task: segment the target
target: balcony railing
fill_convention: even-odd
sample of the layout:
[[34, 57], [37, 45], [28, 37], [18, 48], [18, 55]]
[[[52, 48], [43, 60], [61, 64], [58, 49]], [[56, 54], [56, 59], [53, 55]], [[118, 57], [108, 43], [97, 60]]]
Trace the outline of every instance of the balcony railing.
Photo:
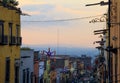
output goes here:
[[17, 40], [16, 45], [21, 45], [22, 43], [22, 37], [16, 37], [16, 42]]
[[0, 38], [0, 45], [9, 45], [7, 44], [12, 45], [18, 45], [18, 46], [22, 44], [22, 37], [18, 37], [12, 36], [9, 37], [9, 44], [8, 41], [8, 36], [6, 35], [1, 35]]
[[14, 36], [10, 36], [9, 39], [9, 45], [16, 45], [16, 37]]
[[3, 35], [1, 36], [0, 37], [0, 45], [7, 45], [8, 43], [8, 36], [7, 35]]

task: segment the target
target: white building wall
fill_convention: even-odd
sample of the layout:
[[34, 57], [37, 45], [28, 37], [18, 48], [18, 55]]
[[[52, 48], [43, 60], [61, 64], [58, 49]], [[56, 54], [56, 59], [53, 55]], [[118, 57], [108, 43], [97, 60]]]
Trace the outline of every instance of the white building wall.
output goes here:
[[43, 75], [44, 71], [44, 61], [40, 61], [42, 62], [39, 62], [39, 77], [41, 77]]
[[[31, 81], [31, 76], [33, 79], [33, 74], [32, 76], [34, 69], [34, 51], [32, 50], [21, 50], [20, 55], [21, 55], [20, 64], [20, 83], [33, 83]], [[23, 82], [23, 81], [24, 81], [25, 82]]]

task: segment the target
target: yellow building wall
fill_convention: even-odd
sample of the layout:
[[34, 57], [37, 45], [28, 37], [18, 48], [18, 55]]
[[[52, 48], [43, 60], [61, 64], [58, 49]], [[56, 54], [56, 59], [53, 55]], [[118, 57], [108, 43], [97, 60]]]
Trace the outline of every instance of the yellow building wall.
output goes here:
[[[6, 62], [6, 57], [10, 57], [10, 83], [16, 83], [14, 82], [15, 80], [15, 59], [20, 59], [20, 46], [14, 45], [9, 45], [9, 43], [8, 41], [8, 45], [0, 45], [0, 83], [5, 83], [5, 72], [6, 64], [5, 66]], [[9, 25], [7, 24], [12, 23], [13, 23], [13, 31], [12, 29], [13, 33], [12, 31], [13, 36], [16, 36], [16, 25], [20, 25], [20, 14], [15, 12], [17, 12], [17, 11], [13, 9], [14, 10], [9, 9], [6, 7], [0, 6], [0, 20], [3, 20], [4, 22], [4, 35], [8, 35], [8, 40], [9, 38]]]

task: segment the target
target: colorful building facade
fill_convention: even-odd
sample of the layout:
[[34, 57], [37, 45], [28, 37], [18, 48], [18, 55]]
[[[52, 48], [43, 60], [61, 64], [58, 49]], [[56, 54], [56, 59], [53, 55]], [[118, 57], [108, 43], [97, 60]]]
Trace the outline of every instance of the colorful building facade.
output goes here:
[[7, 0], [2, 0], [2, 1], [0, 0], [0, 83], [19, 83], [19, 68], [20, 56], [20, 52], [21, 38], [22, 40], [20, 32], [21, 31], [20, 28], [20, 15], [21, 11], [20, 9], [16, 7], [17, 3], [18, 2], [14, 1], [11, 0], [11, 2]]

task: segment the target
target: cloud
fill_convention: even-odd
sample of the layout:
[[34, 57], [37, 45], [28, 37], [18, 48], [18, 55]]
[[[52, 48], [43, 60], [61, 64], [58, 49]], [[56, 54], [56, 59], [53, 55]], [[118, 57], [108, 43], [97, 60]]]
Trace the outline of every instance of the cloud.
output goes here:
[[30, 5], [26, 5], [22, 7], [23, 10], [36, 11], [46, 12], [47, 11], [51, 11], [56, 7], [54, 5], [48, 4], [28, 4]]
[[19, 7], [21, 7], [27, 5], [35, 5], [42, 4], [46, 4], [46, 2], [45, 1], [35, 0], [28, 0], [30, 1], [26, 0], [19, 0]]
[[[23, 17], [22, 15], [22, 28], [23, 44], [57, 44], [58, 40], [58, 35], [59, 37], [59, 44], [67, 45], [71, 45], [82, 46], [80, 45], [87, 46], [92, 46], [94, 45], [90, 45], [95, 41], [93, 40], [96, 40], [93, 34], [93, 30], [95, 28], [89, 24], [89, 20], [91, 20], [92, 19], [87, 19], [74, 21], [60, 22], [33, 22], [36, 21], [44, 21], [55, 20], [68, 19], [80, 17], [84, 17], [97, 15], [103, 13], [105, 10], [105, 8], [103, 12], [103, 7], [97, 7], [99, 8], [93, 7], [85, 7], [83, 6], [84, 0], [83, 1], [77, 0], [76, 1], [70, 0], [52, 0], [54, 1], [48, 0], [30, 0], [28, 1], [23, 0], [19, 1], [22, 2], [20, 6], [22, 7], [22, 11], [31, 15], [30, 17]], [[98, 24], [94, 26], [94, 27], [101, 28], [101, 24], [100, 27]], [[23, 22], [25, 21], [32, 21], [30, 22]], [[94, 0], [90, 1], [92, 2]], [[92, 29], [89, 28], [94, 28]], [[83, 2], [81, 3], [79, 2]], [[79, 4], [83, 4], [81, 5]], [[59, 31], [59, 35], [58, 33]], [[92, 34], [92, 37], [91, 35]]]
[[[38, 18], [42, 16], [46, 17], [47, 18], [41, 20], [52, 20], [67, 19], [75, 18], [80, 17], [78, 18], [83, 17], [90, 16], [99, 15], [103, 13], [100, 11], [96, 11], [92, 10], [94, 11], [88, 10], [87, 12], [84, 8], [78, 9], [76, 9], [65, 7], [58, 5], [50, 5], [46, 4], [42, 5], [35, 5], [37, 6], [31, 5], [23, 7], [24, 10], [29, 13], [30, 12], [38, 12], [36, 13], [40, 15], [35, 16]], [[32, 7], [31, 8], [31, 9], [28, 8]]]
[[[51, 16], [51, 14], [56, 15], [54, 14], [58, 15], [61, 14], [61, 15], [65, 14], [63, 15], [70, 16], [67, 14], [74, 14], [78, 16], [79, 14], [79, 16], [81, 15], [85, 15], [83, 16], [90, 14], [88, 15], [99, 14], [103, 9], [103, 7], [96, 7], [98, 8], [94, 7], [85, 7], [85, 2], [86, 4], [91, 2], [95, 2], [95, 0], [90, 1], [86, 1], [86, 0], [85, 1], [81, 1], [77, 0], [76, 1], [70, 0], [64, 0], [66, 1], [62, 0], [52, 0], [54, 1], [46, 0], [30, 0], [28, 1], [22, 0], [18, 2], [22, 4], [21, 8], [22, 6], [23, 10], [27, 10], [26, 9], [28, 10], [37, 11], [49, 13]], [[51, 10], [51, 8], [55, 8], [55, 10]], [[98, 11], [99, 10], [101, 11]]]
[[22, 12], [31, 16], [32, 15], [38, 15], [42, 14], [38, 11], [24, 11]]

